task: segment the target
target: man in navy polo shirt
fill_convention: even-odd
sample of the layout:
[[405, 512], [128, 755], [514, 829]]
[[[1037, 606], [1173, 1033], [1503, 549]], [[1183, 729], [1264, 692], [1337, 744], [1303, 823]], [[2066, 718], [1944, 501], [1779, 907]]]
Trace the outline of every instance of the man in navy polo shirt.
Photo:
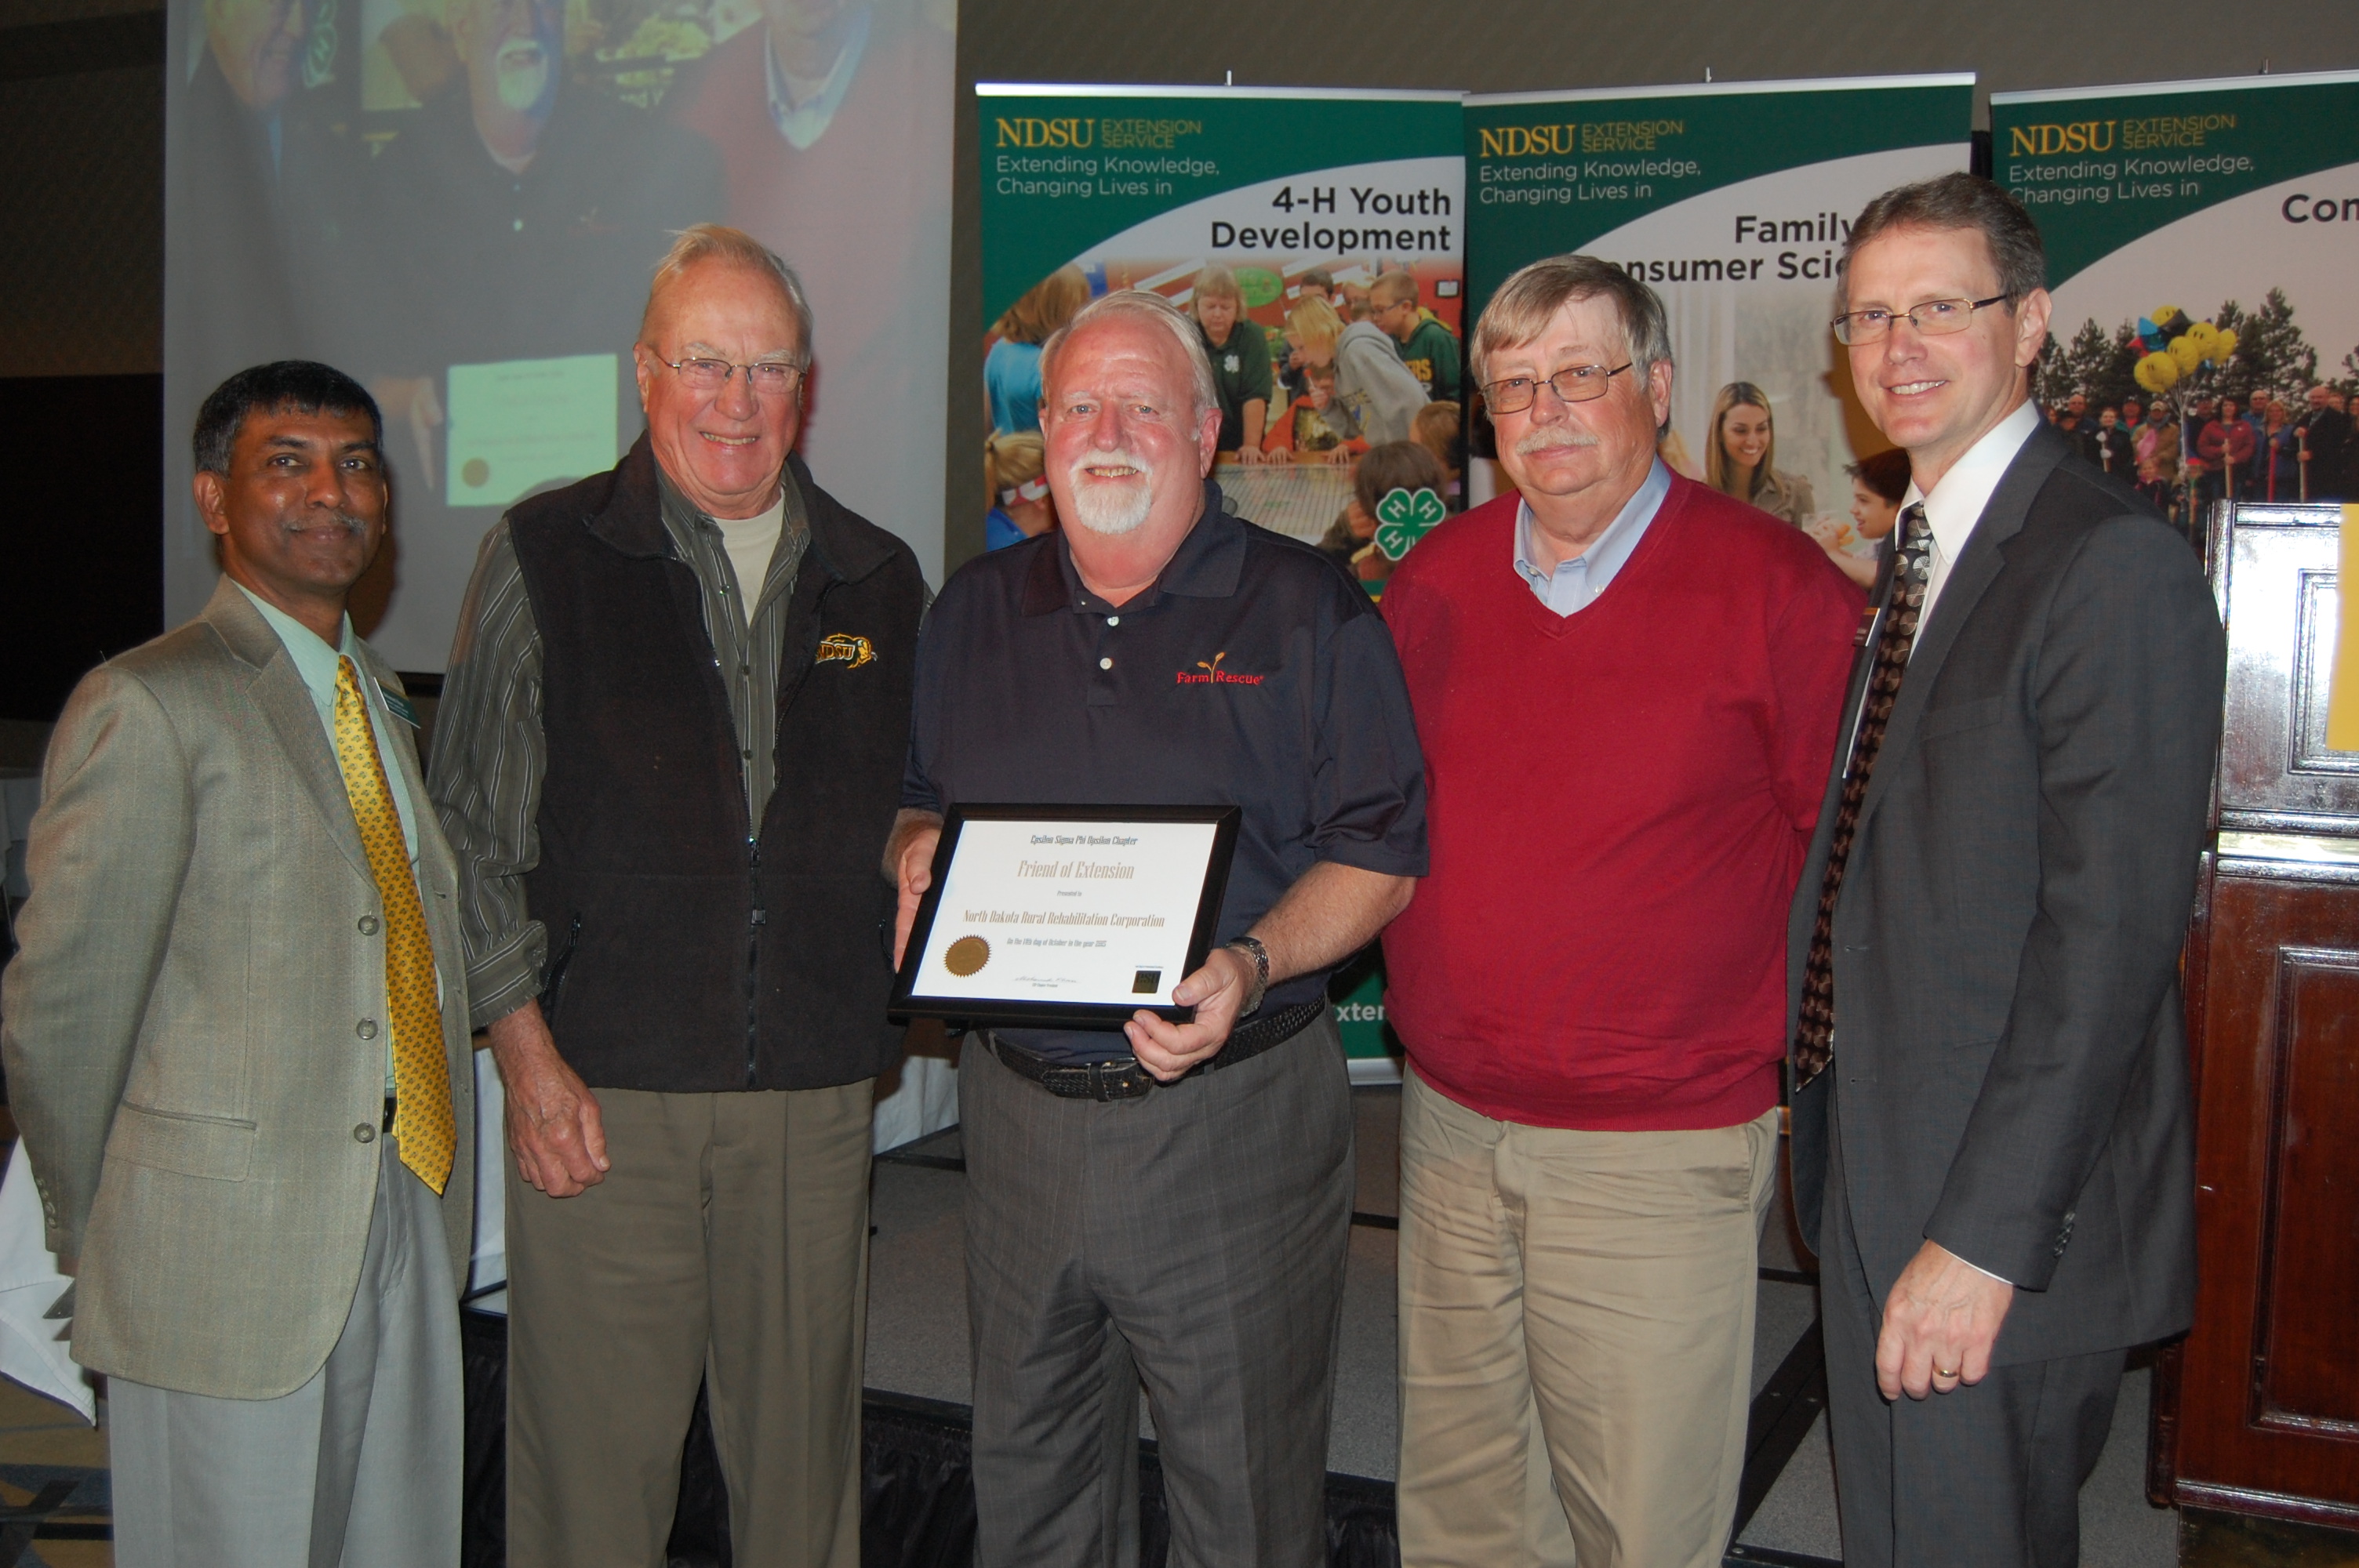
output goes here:
[[1324, 1460], [1353, 1173], [1347, 1074], [1323, 991], [1327, 975], [1403, 909], [1427, 865], [1422, 763], [1400, 670], [1384, 626], [1356, 586], [1314, 550], [1224, 514], [1210, 473], [1221, 421], [1216, 385], [1194, 324], [1153, 294], [1124, 291], [1093, 302], [1044, 346], [1042, 416], [1050, 485], [1067, 528], [973, 560], [947, 584], [920, 640], [913, 746], [887, 868], [901, 886], [898, 941], [906, 943], [946, 809], [962, 803], [1236, 805], [1244, 816], [1212, 954], [1173, 991], [1196, 1022], [1175, 1026], [1143, 1010], [1119, 1032], [999, 1031], [977, 1036], [960, 1080], [968, 1175], [967, 1255], [974, 1371], [974, 1457], [981, 1565], [1111, 1563], [1136, 1558], [1136, 1393], [1144, 1378], [1160, 1444], [1176, 1561], [1306, 1568], [1324, 1561]]

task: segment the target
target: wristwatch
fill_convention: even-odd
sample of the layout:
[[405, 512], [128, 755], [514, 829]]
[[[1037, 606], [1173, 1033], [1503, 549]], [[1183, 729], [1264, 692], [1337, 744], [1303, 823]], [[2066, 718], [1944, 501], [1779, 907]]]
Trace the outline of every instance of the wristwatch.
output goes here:
[[1265, 998], [1269, 984], [1269, 956], [1264, 943], [1250, 935], [1243, 935], [1225, 944], [1228, 948], [1242, 953], [1252, 960], [1256, 972], [1256, 979], [1245, 1000], [1239, 1008], [1237, 1016], [1241, 1018], [1256, 1011]]

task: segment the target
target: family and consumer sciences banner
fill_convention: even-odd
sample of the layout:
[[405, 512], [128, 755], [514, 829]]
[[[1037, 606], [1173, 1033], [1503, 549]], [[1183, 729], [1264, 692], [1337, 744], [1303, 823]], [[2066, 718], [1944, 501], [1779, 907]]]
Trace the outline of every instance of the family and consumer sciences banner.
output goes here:
[[[1191, 309], [1195, 276], [1210, 263], [1229, 267], [1238, 286], [1240, 315], [1226, 341], [1255, 333], [1275, 371], [1266, 417], [1273, 427], [1310, 387], [1299, 372], [1288, 390], [1287, 322], [1306, 294], [1345, 298], [1384, 272], [1405, 271], [1417, 279], [1420, 306], [1453, 337], [1460, 330], [1467, 224], [1459, 94], [979, 84], [984, 322], [987, 351], [984, 392], [1000, 441], [1036, 428], [1037, 380], [1023, 382], [1042, 337], [1087, 298], [1115, 288], [1147, 288]], [[1350, 496], [1349, 467], [1310, 461], [1222, 466], [1216, 476], [1242, 515], [1277, 531], [1315, 541], [1333, 524]], [[1339, 979], [1337, 1012], [1356, 1081], [1387, 1081], [1397, 1074], [1386, 1049], [1379, 974], [1371, 961]]]
[[2025, 203], [2045, 236], [2057, 347], [2043, 363], [2040, 394], [2051, 405], [2078, 391], [2094, 410], [2131, 397], [2166, 399], [2185, 419], [2201, 398], [2265, 391], [2288, 398], [2299, 416], [2310, 385], [2359, 379], [2359, 289], [2353, 287], [2354, 240], [2359, 240], [2359, 73], [2321, 73], [1993, 95], [1994, 178]]
[[1695, 478], [1716, 472], [1717, 406], [1724, 389], [1745, 384], [1767, 401], [1773, 443], [1767, 457], [1789, 522], [1848, 526], [1849, 462], [1891, 445], [1865, 418], [1851, 388], [1847, 362], [1830, 333], [1835, 267], [1850, 222], [1871, 197], [1899, 184], [1969, 167], [1973, 76], [1957, 74], [1480, 96], [1465, 101], [1470, 318], [1516, 268], [1546, 255], [1582, 252], [1619, 265], [1657, 289], [1668, 308], [1676, 365], [1667, 460]]

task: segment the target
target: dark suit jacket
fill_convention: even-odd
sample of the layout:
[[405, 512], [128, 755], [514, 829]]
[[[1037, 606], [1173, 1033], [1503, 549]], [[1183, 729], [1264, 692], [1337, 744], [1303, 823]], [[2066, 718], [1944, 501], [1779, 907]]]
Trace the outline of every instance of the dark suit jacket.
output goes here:
[[[1919, 634], [1861, 814], [1834, 921], [1835, 1058], [1793, 1101], [1796, 1206], [1805, 1238], [1823, 1256], [1822, 1226], [1849, 1223], [1877, 1300], [1927, 1238], [2019, 1286], [1995, 1357], [2006, 1365], [2129, 1346], [2176, 1333], [2190, 1321], [2194, 1273], [2190, 1104], [2178, 958], [2190, 913], [2221, 725], [2225, 638], [2197, 558], [2138, 498], [2071, 452], [2067, 438], [2043, 425], [2007, 470]], [[1798, 997], [1840, 789], [1842, 751], [1792, 914], [1789, 973]], [[1839, 1117], [1849, 1212], [1822, 1214], [1830, 1115]], [[1845, 737], [1860, 703], [1864, 667], [1847, 699]]]

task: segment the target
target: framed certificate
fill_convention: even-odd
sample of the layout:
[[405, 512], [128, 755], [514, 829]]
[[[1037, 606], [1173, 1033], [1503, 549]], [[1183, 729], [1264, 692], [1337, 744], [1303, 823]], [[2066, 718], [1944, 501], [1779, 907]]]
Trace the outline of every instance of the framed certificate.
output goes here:
[[1142, 1007], [1175, 1022], [1192, 1022], [1194, 1009], [1172, 1002], [1172, 988], [1202, 964], [1210, 949], [1229, 872], [1241, 815], [1237, 807], [969, 806], [949, 812], [933, 860], [931, 884], [921, 901], [892, 994], [889, 1014], [897, 1022], [922, 1015], [1004, 1027], [1116, 1029]]

